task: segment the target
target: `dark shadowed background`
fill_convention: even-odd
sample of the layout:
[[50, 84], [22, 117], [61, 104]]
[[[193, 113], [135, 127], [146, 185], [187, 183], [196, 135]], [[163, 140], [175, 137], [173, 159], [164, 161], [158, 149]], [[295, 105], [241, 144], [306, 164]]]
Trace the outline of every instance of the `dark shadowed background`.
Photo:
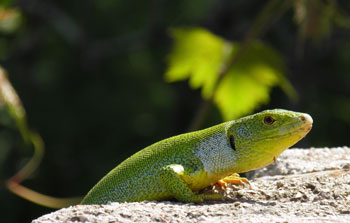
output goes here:
[[[203, 100], [199, 89], [193, 91], [186, 81], [171, 83], [164, 81], [164, 74], [167, 67], [167, 56], [173, 47], [169, 29], [179, 27], [202, 27], [221, 37], [231, 41], [241, 42], [267, 1], [222, 0], [134, 1], [105, 0], [101, 1], [8, 0], [0, 2], [5, 9], [13, 9], [20, 14], [20, 22], [15, 30], [3, 31], [0, 35], [0, 64], [7, 70], [9, 77], [25, 107], [30, 127], [40, 133], [46, 145], [45, 155], [38, 171], [22, 184], [42, 193], [60, 197], [83, 195], [106, 173], [131, 154], [157, 141], [187, 131]], [[350, 145], [349, 131], [350, 123], [350, 23], [350, 1], [313, 1], [316, 6], [310, 16], [308, 25], [303, 27], [296, 20], [297, 6], [288, 10], [269, 27], [259, 39], [279, 52], [287, 65], [288, 71], [285, 75], [297, 91], [299, 99], [293, 103], [278, 87], [272, 89], [269, 103], [259, 107], [255, 111], [272, 108], [284, 108], [311, 114], [314, 119], [314, 127], [307, 137], [295, 146], [300, 147], [329, 147]], [[32, 155], [32, 149], [23, 149], [22, 140], [10, 117], [3, 110], [0, 114], [0, 176], [1, 182], [15, 173]], [[27, 222], [53, 210], [29, 202], [12, 194], [2, 186], [0, 190], [0, 206], [2, 222]], [[223, 121], [217, 107], [213, 104], [200, 128], [208, 127]], [[330, 14], [343, 16], [342, 21], [336, 16], [320, 22], [320, 10], [322, 19]], [[328, 7], [331, 3], [339, 11], [333, 12]]]

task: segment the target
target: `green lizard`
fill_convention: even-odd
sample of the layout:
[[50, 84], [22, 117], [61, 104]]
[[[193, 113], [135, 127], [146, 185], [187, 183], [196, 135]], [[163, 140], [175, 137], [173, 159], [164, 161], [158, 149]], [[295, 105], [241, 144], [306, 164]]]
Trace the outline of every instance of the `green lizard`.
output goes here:
[[173, 198], [183, 202], [200, 202], [211, 199], [223, 199], [222, 195], [216, 194], [201, 194], [196, 192], [223, 179], [220, 183], [225, 182], [239, 183], [247, 179], [241, 178], [236, 174], [260, 168], [268, 165], [275, 161], [279, 154], [300, 140], [311, 130], [313, 121], [310, 115], [286, 110], [276, 109], [268, 110], [236, 120], [227, 122], [202, 130], [175, 136], [156, 143], [138, 152], [127, 159], [115, 168], [104, 177], [90, 190], [81, 203], [86, 204], [103, 204], [116, 201], [121, 202], [127, 202], [149, 200], [161, 200]]

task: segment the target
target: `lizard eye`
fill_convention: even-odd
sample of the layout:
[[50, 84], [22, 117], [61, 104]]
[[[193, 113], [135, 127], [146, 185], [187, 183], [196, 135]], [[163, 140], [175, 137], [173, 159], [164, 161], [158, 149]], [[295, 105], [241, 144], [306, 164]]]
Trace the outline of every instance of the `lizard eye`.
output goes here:
[[236, 151], [234, 139], [234, 136], [232, 135], [230, 135], [229, 138], [231, 148]]
[[267, 116], [265, 117], [264, 118], [264, 123], [268, 125], [272, 125], [275, 121], [276, 120], [271, 117], [272, 116]]

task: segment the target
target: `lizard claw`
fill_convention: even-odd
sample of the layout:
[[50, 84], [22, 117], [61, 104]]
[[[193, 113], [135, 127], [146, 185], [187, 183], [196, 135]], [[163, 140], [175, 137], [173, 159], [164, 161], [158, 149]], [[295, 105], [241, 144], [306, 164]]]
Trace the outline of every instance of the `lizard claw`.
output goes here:
[[223, 187], [227, 187], [228, 182], [229, 183], [238, 185], [242, 185], [246, 184], [250, 185], [250, 183], [247, 178], [241, 177], [236, 173], [233, 174], [222, 179], [217, 182], [217, 184], [221, 185]]

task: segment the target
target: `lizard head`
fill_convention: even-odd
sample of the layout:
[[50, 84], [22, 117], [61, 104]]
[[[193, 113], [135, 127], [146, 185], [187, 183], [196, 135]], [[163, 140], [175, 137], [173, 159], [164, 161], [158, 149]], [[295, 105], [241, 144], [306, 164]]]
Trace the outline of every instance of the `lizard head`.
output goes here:
[[237, 166], [236, 172], [244, 172], [266, 166], [274, 162], [280, 153], [292, 146], [300, 140], [311, 130], [313, 121], [309, 114], [296, 112], [279, 109], [274, 110], [268, 110], [230, 122], [229, 121], [226, 127], [226, 133], [227, 139], [231, 147], [238, 158], [236, 161], [238, 165]]

